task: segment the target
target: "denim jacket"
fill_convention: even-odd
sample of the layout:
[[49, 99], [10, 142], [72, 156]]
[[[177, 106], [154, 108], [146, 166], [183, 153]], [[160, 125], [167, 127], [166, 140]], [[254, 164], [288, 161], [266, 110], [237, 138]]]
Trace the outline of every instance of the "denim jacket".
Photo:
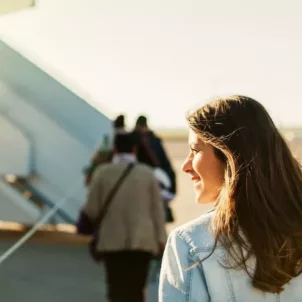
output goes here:
[[209, 301], [216, 302], [295, 302], [302, 301], [302, 275], [293, 279], [285, 286], [284, 291], [280, 294], [265, 293], [253, 287], [251, 279], [245, 271], [237, 269], [224, 269], [221, 264], [227, 251], [220, 245], [216, 247], [214, 253], [207, 259], [201, 262], [206, 257], [211, 253], [214, 245], [214, 238], [210, 230], [210, 226], [212, 218], [215, 214], [214, 210], [193, 221], [175, 230], [170, 234], [164, 254], [161, 271], [159, 289], [159, 302], [207, 302]]

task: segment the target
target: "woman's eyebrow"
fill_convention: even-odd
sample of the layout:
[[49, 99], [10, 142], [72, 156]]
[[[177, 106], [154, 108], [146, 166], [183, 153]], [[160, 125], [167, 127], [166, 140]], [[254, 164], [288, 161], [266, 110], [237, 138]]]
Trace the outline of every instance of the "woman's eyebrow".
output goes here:
[[204, 145], [203, 144], [199, 142], [194, 142], [196, 143], [191, 143], [189, 146], [193, 148], [200, 148]]

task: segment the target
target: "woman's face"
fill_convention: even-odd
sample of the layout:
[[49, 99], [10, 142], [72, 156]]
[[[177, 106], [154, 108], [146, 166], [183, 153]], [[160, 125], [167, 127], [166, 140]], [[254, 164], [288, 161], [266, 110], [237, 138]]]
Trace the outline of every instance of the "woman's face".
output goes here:
[[202, 141], [193, 130], [190, 130], [189, 135], [189, 141], [188, 141], [190, 149], [188, 156], [185, 161], [182, 167], [182, 170], [190, 175], [192, 180], [194, 184], [194, 188], [196, 193], [196, 199], [197, 203], [202, 204], [206, 203], [215, 202], [219, 194], [224, 181], [224, 174], [225, 166], [223, 162], [216, 157], [214, 149], [211, 145], [203, 143]]

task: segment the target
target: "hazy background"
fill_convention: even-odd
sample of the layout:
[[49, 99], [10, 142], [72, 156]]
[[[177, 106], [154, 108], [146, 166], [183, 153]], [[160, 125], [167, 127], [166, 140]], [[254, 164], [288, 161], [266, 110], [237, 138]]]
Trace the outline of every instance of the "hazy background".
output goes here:
[[36, 0], [36, 7], [0, 17], [0, 35], [18, 50], [30, 58], [34, 58], [46, 71], [83, 96], [90, 102], [113, 117], [118, 112], [126, 113], [130, 124], [140, 112], [147, 112], [153, 126], [159, 128], [185, 127], [184, 114], [189, 107], [210, 97], [228, 93], [239, 93], [251, 96], [262, 102], [269, 110], [279, 125], [300, 125], [300, 112], [301, 108], [300, 89], [302, 70], [302, 45], [301, 38], [302, 20], [301, 16], [302, 2], [298, 0], [252, 0], [190, 0], [184, 1], [176, 0], [154, 1], [134, 0], [123, 1], [119, 0], [106, 1], [98, 0]]

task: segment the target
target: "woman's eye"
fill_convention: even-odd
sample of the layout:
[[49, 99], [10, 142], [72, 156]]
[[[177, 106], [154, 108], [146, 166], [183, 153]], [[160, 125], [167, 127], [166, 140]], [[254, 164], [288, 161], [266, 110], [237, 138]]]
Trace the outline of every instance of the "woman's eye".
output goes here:
[[190, 149], [193, 154], [197, 154], [199, 151], [199, 150], [192, 148], [190, 148]]

